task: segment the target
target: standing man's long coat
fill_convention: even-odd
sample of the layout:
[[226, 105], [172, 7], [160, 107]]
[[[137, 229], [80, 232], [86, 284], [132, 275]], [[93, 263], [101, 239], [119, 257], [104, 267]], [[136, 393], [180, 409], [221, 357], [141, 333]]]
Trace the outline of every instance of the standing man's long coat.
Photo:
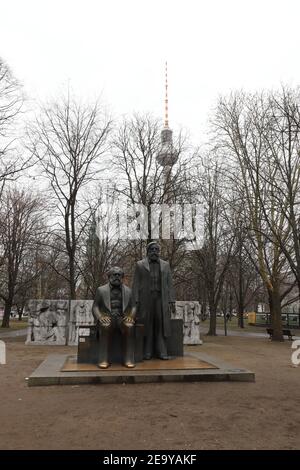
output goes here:
[[[149, 309], [151, 305], [150, 278], [150, 268], [148, 259], [147, 257], [137, 262], [134, 275], [133, 286], [133, 299], [140, 305], [137, 314], [137, 322], [143, 323], [145, 335], [147, 334], [149, 314]], [[163, 321], [163, 333], [165, 337], [171, 336], [171, 323], [170, 325], [171, 316], [169, 304], [175, 302], [175, 294], [172, 280], [172, 276], [169, 263], [159, 258], [160, 268], [161, 290], [162, 311]]]

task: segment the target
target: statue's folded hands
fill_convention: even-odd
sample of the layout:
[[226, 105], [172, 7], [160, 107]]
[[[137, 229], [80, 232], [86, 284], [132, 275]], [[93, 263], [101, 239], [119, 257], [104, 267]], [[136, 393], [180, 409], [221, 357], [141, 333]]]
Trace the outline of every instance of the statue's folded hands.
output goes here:
[[102, 314], [100, 316], [99, 322], [100, 320], [101, 325], [109, 327], [111, 324], [111, 319], [108, 315]]

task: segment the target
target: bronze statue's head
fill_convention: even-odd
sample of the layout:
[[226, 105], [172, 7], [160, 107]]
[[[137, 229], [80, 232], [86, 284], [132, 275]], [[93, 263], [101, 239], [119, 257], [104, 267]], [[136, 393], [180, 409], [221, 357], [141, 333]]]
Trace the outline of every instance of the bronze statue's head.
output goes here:
[[121, 285], [124, 275], [124, 271], [120, 268], [116, 266], [110, 269], [108, 273], [109, 283], [113, 286], [117, 287]]
[[152, 242], [150, 242], [147, 246], [147, 255], [150, 261], [157, 261], [159, 258], [160, 251], [160, 247], [158, 243], [154, 241]]

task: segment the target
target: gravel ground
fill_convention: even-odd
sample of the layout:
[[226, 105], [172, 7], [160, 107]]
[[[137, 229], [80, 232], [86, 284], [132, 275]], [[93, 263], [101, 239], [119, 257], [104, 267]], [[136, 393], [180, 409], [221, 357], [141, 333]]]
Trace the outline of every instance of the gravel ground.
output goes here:
[[300, 367], [293, 367], [291, 363], [291, 342], [273, 343], [264, 338], [256, 338], [228, 336], [204, 337], [204, 345], [186, 348], [191, 351], [200, 350], [234, 365], [252, 370], [256, 375], [256, 383], [178, 383], [115, 385], [52, 386], [28, 388], [25, 378], [51, 353], [56, 352], [75, 354], [76, 347], [25, 346], [24, 338], [7, 338], [7, 365], [0, 365], [0, 449], [78, 449], [133, 450], [249, 449], [300, 449]]

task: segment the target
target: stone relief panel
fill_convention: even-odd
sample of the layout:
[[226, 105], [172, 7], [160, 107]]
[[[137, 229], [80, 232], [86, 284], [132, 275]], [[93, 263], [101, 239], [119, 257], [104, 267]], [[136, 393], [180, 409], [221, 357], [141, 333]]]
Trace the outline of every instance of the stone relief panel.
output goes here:
[[[29, 309], [28, 326], [28, 330], [26, 344], [69, 345], [78, 345], [78, 328], [94, 324], [94, 318], [92, 314], [92, 310], [93, 300], [73, 300], [70, 302], [67, 300], [30, 300], [28, 305]], [[198, 301], [176, 301], [176, 311], [171, 318], [183, 320], [184, 345], [202, 344], [200, 336], [200, 305]]]
[[68, 322], [68, 300], [30, 300], [28, 304], [29, 309], [28, 328], [26, 344], [47, 344], [66, 345], [66, 329]]
[[175, 314], [172, 314], [172, 318], [177, 319], [183, 319], [183, 326], [184, 344], [187, 345], [202, 344], [202, 341], [200, 337], [200, 321], [201, 313], [200, 305], [198, 301], [176, 301], [176, 310]]

